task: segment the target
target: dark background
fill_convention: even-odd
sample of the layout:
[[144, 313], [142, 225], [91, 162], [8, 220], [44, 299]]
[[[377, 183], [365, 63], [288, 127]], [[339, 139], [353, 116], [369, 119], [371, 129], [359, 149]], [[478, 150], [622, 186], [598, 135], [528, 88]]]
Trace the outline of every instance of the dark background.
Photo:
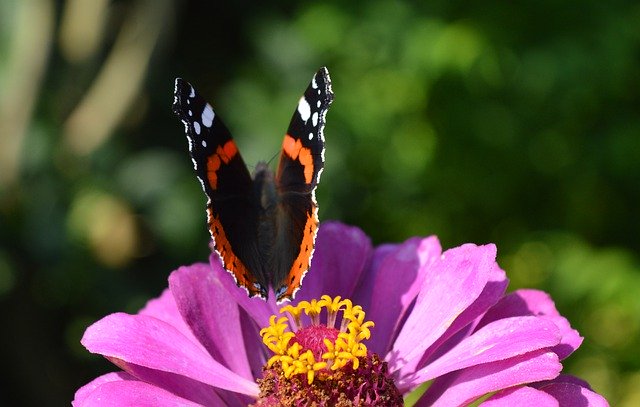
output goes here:
[[105, 315], [117, 311], [135, 312], [165, 287], [168, 274], [179, 265], [208, 259], [203, 195], [193, 174], [181, 123], [171, 113], [173, 79], [179, 75], [196, 85], [232, 129], [247, 164], [276, 156], [284, 131], [302, 92], [319, 66], [329, 66], [336, 98], [328, 115], [326, 167], [317, 193], [321, 219], [338, 219], [361, 227], [377, 243], [401, 241], [413, 235], [437, 234], [446, 248], [466, 242], [497, 243], [499, 262], [511, 279], [510, 289], [533, 286], [550, 292], [558, 308], [586, 338], [581, 348], [565, 362], [565, 371], [585, 378], [615, 406], [640, 405], [640, 272], [638, 252], [640, 245], [640, 5], [632, 1], [441, 1], [301, 2], [56, 1], [1, 2], [0, 7], [0, 324], [0, 357], [6, 377], [0, 380], [0, 405], [68, 405], [77, 387], [116, 367], [84, 350], [79, 341], [86, 326]]

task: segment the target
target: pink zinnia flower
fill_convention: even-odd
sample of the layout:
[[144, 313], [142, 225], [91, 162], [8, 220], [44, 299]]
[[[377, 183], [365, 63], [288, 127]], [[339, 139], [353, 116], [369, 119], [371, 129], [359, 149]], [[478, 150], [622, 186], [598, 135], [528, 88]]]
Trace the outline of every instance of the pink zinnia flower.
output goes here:
[[557, 311], [548, 294], [534, 290], [521, 290], [505, 295], [508, 280], [495, 261], [496, 246], [468, 244], [443, 252], [436, 237], [410, 239], [403, 243], [373, 248], [367, 236], [358, 229], [337, 223], [324, 223], [320, 229], [311, 269], [294, 303], [283, 309], [288, 317], [281, 317], [275, 303], [248, 298], [221, 267], [218, 257], [212, 256], [211, 264], [197, 264], [174, 271], [169, 278], [169, 288], [135, 315], [116, 313], [99, 320], [87, 329], [81, 343], [91, 352], [101, 354], [123, 370], [97, 378], [77, 391], [73, 406], [112, 405], [240, 406], [254, 403], [258, 406], [303, 405], [312, 399], [319, 405], [402, 405], [401, 397], [426, 382], [432, 382], [416, 404], [420, 406], [463, 406], [491, 393], [481, 406], [544, 405], [607, 406], [606, 400], [578, 378], [561, 375], [562, 361], [581, 345], [582, 338]]

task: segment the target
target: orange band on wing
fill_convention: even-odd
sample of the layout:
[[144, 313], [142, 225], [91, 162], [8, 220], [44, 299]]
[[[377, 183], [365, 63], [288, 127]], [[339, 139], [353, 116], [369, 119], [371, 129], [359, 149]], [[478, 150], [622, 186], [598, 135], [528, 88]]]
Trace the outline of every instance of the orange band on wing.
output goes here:
[[207, 160], [207, 175], [210, 187], [215, 190], [217, 187], [217, 182], [218, 178], [217, 173], [222, 163], [227, 164], [237, 155], [238, 151], [236, 146], [233, 140], [229, 140], [222, 146], [218, 146], [215, 153], [209, 156]]
[[312, 213], [308, 213], [304, 229], [302, 241], [300, 245], [300, 251], [291, 268], [288, 276], [287, 285], [287, 291], [283, 294], [281, 298], [292, 298], [295, 291], [300, 288], [302, 279], [310, 267], [310, 263], [314, 248], [318, 224], [317, 218]]
[[250, 296], [258, 295], [259, 291], [254, 286], [254, 281], [250, 276], [246, 267], [240, 259], [234, 253], [228, 240], [224, 229], [220, 221], [219, 216], [214, 215], [211, 208], [207, 208], [208, 220], [209, 228], [214, 241], [214, 246], [221, 258], [225, 269], [233, 275], [237, 285], [246, 288]]
[[238, 151], [237, 147], [233, 140], [228, 140], [222, 148], [218, 147], [217, 152], [221, 157], [225, 163], [227, 163], [232, 159], [234, 158]]
[[310, 149], [306, 147], [303, 147], [300, 139], [295, 139], [288, 134], [286, 134], [283, 143], [283, 151], [294, 160], [298, 161], [303, 165], [304, 169], [305, 182], [308, 184], [312, 183], [314, 169], [313, 157]]

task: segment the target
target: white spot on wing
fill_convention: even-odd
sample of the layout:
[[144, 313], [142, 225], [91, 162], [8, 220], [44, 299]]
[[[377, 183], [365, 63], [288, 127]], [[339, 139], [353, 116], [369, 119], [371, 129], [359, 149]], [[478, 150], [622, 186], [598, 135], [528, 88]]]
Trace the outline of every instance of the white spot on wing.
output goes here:
[[317, 102], [317, 108], [320, 108], [321, 104], [321, 102], [319, 99]]
[[190, 87], [190, 92], [189, 97], [193, 98], [194, 96], [195, 98], [195, 90], [191, 85]]
[[303, 121], [306, 122], [309, 118], [311, 114], [311, 109], [309, 104], [304, 96], [300, 98], [298, 106], [298, 112], [300, 115]]
[[314, 112], [312, 116], [312, 123], [314, 127], [317, 126], [318, 120], [318, 113], [316, 112]]
[[313, 89], [317, 89], [318, 87], [316, 80], [316, 77], [315, 74], [312, 80], [312, 85]]
[[201, 145], [206, 148], [207, 146], [207, 144], [205, 140], [202, 140]]
[[215, 115], [211, 106], [207, 103], [202, 114], [202, 121], [203, 125], [210, 128], [214, 119]]
[[199, 123], [198, 122], [194, 122], [193, 125], [194, 129], [196, 133], [197, 134], [199, 135], [201, 131], [201, 128]]
[[313, 133], [309, 133], [308, 138], [310, 140], [314, 139], [313, 138]]
[[193, 116], [193, 112], [190, 110], [188, 110], [188, 114], [189, 116]]

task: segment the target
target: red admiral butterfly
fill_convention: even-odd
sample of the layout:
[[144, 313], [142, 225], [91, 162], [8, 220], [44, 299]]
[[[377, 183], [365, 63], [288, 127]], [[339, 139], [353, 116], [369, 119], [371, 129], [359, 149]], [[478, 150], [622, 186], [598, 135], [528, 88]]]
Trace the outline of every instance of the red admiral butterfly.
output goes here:
[[310, 266], [318, 227], [317, 207], [315, 192], [324, 164], [324, 135], [325, 117], [333, 98], [328, 70], [322, 67], [315, 75], [299, 101], [283, 141], [278, 168], [275, 175], [265, 163], [259, 163], [252, 178], [229, 131], [207, 102], [195, 90], [190, 84], [180, 78], [176, 79], [173, 110], [184, 123], [191, 156], [197, 176], [207, 197], [208, 224], [215, 248], [226, 270], [232, 274], [237, 284], [245, 289], [250, 297], [258, 296], [266, 300], [269, 286], [273, 287], [278, 303], [293, 298]]

